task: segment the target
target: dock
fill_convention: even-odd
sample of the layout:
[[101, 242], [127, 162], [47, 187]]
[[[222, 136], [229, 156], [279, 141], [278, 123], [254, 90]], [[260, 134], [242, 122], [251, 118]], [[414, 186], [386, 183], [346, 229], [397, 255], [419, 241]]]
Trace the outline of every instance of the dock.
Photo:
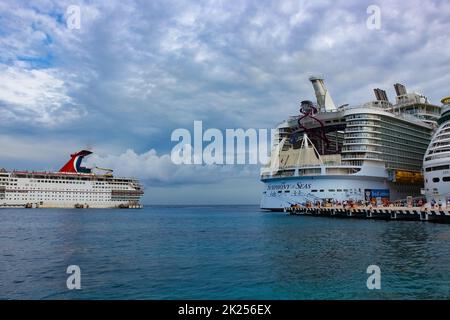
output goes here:
[[349, 218], [362, 219], [404, 221], [417, 221], [443, 223], [450, 224], [450, 210], [445, 208], [407, 207], [346, 207], [342, 206], [320, 207], [308, 207], [298, 206], [284, 208], [284, 212], [285, 212], [291, 215], [299, 215], [321, 217]]

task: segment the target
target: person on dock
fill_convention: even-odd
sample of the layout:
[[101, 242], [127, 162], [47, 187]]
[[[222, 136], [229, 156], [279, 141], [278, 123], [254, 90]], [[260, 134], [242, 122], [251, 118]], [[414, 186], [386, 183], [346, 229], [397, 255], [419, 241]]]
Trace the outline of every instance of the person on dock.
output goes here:
[[424, 203], [425, 202], [421, 199], [419, 199], [417, 203], [418, 207], [422, 207], [420, 208], [423, 209]]
[[432, 208], [434, 208], [436, 204], [436, 202], [434, 198], [433, 198], [430, 203]]

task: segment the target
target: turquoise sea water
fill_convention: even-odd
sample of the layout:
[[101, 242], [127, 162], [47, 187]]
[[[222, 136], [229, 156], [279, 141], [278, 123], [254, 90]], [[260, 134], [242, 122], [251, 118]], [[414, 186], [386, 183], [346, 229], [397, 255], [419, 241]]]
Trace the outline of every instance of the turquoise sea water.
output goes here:
[[[182, 207], [155, 206], [137, 210], [108, 210], [0, 209], [0, 299], [433, 299], [450, 299], [450, 225], [415, 222], [375, 221], [292, 216], [281, 213], [261, 212], [257, 206], [215, 206]], [[68, 290], [66, 286], [66, 267], [77, 264], [81, 269], [81, 290]], [[368, 290], [366, 268], [373, 263], [381, 268], [381, 290]]]

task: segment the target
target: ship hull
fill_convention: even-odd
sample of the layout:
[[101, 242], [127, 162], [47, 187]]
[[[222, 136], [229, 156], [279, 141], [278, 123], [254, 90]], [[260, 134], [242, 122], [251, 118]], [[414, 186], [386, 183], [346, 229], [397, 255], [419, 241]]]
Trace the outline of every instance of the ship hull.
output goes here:
[[71, 159], [57, 172], [14, 171], [10, 172], [0, 169], [0, 208], [99, 208], [142, 208], [139, 201], [145, 192], [137, 179], [114, 177], [111, 169], [95, 168], [107, 173], [101, 174], [94, 173], [90, 168], [82, 167], [81, 163], [84, 157], [89, 155], [93, 152], [86, 150], [71, 154]]
[[110, 201], [111, 202], [96, 202], [92, 201], [80, 202], [60, 202], [56, 201], [54, 202], [50, 201], [44, 202], [36, 202], [14, 201], [10, 201], [6, 202], [0, 202], [0, 209], [5, 208], [52, 208], [71, 209], [75, 208], [84, 209], [90, 208], [101, 209], [124, 208], [142, 208], [142, 205], [138, 203], [130, 203], [126, 201], [120, 202], [119, 203]]
[[308, 203], [324, 202], [328, 199], [332, 201], [362, 201], [375, 202], [379, 204], [388, 201], [393, 201], [401, 199], [405, 199], [409, 196], [420, 196], [420, 185], [394, 183], [385, 178], [381, 177], [353, 176], [337, 175], [335, 176], [317, 176], [297, 177], [274, 179], [263, 181], [265, 185], [260, 205], [261, 209], [275, 211], [281, 211], [292, 205], [305, 205]]
[[98, 176], [94, 175], [50, 173], [8, 172], [0, 172], [0, 208], [112, 208], [141, 208], [140, 199], [143, 194], [142, 188], [137, 180], [126, 178], [116, 178], [109, 176]]
[[445, 98], [441, 101], [446, 104], [440, 121], [440, 126], [436, 131], [431, 141], [424, 158], [424, 176], [425, 180], [424, 191], [428, 203], [437, 205], [446, 208], [450, 208], [450, 142], [448, 134], [450, 127], [450, 98]]

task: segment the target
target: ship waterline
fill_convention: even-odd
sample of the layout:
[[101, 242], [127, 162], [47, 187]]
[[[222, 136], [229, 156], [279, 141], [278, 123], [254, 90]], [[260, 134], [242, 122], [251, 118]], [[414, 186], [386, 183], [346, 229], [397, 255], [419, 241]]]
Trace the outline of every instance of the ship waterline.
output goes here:
[[[440, 107], [429, 103], [426, 97], [417, 93], [407, 93], [405, 87], [399, 84], [395, 85], [397, 95], [395, 104], [390, 103], [384, 90], [374, 89], [377, 100], [355, 107], [346, 105], [336, 108], [321, 78], [311, 76], [317, 99], [317, 104], [307, 101], [302, 102], [299, 116], [290, 117], [278, 125], [270, 163], [261, 169], [261, 180], [265, 185], [261, 202], [261, 209], [278, 210], [294, 204], [304, 204], [309, 202], [338, 201], [350, 200], [354, 201], [385, 202], [419, 196], [423, 183], [422, 166], [423, 158], [440, 114]], [[287, 190], [277, 190], [281, 186], [286, 186]]]

